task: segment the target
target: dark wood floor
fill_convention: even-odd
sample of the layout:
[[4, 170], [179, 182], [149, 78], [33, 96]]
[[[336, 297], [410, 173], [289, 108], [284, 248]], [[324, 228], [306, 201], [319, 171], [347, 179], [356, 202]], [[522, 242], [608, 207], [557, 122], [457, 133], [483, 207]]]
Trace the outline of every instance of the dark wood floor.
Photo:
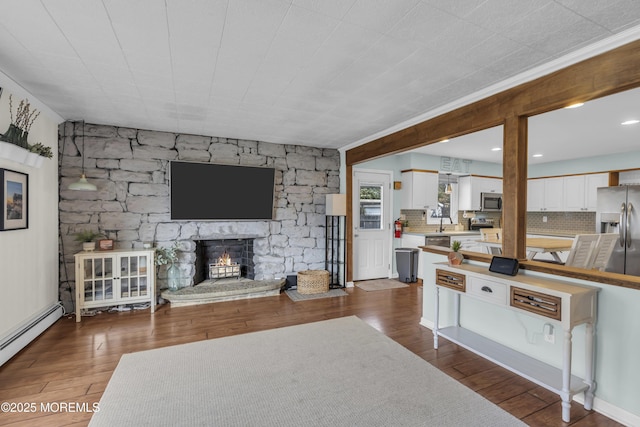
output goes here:
[[[559, 397], [453, 344], [441, 340], [440, 350], [433, 350], [432, 331], [419, 325], [422, 302], [422, 287], [413, 284], [406, 288], [369, 292], [356, 288], [347, 288], [348, 296], [293, 303], [286, 295], [178, 308], [163, 305], [151, 316], [148, 310], [119, 313], [104, 313], [84, 318], [79, 325], [70, 317], [62, 318], [29, 346], [0, 368], [0, 402], [12, 402], [16, 405], [36, 403], [38, 411], [23, 413], [0, 413], [0, 425], [25, 426], [40, 426], [87, 425], [91, 413], [60, 411], [58, 404], [68, 402], [92, 405], [99, 400], [122, 354], [132, 352], [351, 315], [357, 316], [449, 375], [532, 426], [618, 426], [621, 425], [593, 411], [587, 411], [576, 403], [572, 403], [571, 424], [561, 422], [561, 407]], [[55, 404], [51, 413], [40, 412], [40, 402]]]

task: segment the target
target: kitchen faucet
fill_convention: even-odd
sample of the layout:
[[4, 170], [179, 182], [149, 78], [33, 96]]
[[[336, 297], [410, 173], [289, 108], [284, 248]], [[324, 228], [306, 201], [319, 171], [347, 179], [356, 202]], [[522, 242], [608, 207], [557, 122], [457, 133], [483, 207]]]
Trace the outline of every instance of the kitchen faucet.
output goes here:
[[[441, 214], [440, 219], [440, 224], [439, 231], [440, 233], [444, 232], [443, 221], [443, 217]], [[450, 218], [449, 216], [450, 224], [453, 224], [451, 216]]]

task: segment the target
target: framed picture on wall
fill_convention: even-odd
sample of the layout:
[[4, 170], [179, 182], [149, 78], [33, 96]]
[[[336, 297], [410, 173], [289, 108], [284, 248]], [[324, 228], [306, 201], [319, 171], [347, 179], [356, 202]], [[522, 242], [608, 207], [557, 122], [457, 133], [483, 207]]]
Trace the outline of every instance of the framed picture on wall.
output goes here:
[[2, 203], [2, 217], [0, 223], [0, 231], [4, 231], [28, 228], [28, 175], [20, 172], [0, 168], [0, 181], [2, 185], [0, 189], [0, 199]]

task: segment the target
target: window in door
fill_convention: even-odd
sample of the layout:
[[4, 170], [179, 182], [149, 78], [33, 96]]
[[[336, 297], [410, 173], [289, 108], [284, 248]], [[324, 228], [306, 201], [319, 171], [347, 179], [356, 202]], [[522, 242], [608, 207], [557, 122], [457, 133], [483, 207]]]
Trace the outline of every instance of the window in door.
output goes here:
[[362, 185], [360, 188], [360, 229], [378, 230], [382, 229], [382, 187], [378, 185]]

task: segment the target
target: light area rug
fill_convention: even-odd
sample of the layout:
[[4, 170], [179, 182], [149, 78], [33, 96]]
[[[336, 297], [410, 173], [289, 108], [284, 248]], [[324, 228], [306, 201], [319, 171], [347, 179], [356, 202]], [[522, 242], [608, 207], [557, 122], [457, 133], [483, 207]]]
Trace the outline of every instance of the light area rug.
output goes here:
[[356, 317], [342, 318], [216, 339], [123, 355], [100, 401], [100, 411], [94, 414], [89, 426], [370, 426], [525, 426], [519, 420], [448, 376]]
[[327, 292], [323, 293], [311, 294], [300, 294], [297, 290], [292, 289], [284, 291], [290, 299], [295, 302], [302, 301], [319, 299], [344, 296], [349, 295], [344, 290], [340, 289], [331, 289]]
[[397, 280], [389, 279], [377, 279], [373, 280], [370, 280], [358, 282], [354, 285], [366, 291], [374, 291], [390, 289], [407, 287], [410, 286]]

